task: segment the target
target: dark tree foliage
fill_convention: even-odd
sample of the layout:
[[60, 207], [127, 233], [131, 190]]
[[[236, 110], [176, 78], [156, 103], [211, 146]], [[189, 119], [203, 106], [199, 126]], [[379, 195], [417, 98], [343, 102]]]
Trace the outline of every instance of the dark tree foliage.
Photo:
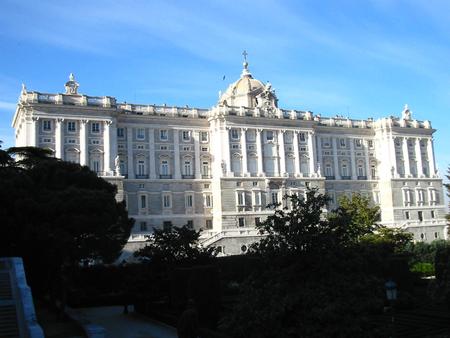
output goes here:
[[309, 189], [306, 193], [306, 198], [302, 198], [295, 194], [284, 197], [285, 201], [291, 205], [290, 211], [287, 207], [281, 208], [281, 204], [273, 204], [268, 207], [274, 208], [274, 214], [268, 216], [266, 220], [257, 225], [260, 233], [265, 236], [259, 243], [255, 243], [251, 248], [251, 252], [270, 256], [274, 256], [311, 250], [323, 249], [333, 243], [333, 231], [327, 219], [323, 217], [323, 212], [329, 199], [326, 195], [320, 194], [314, 189]]
[[371, 207], [366, 199], [358, 195], [354, 200], [346, 200], [341, 207], [328, 218], [323, 212], [329, 199], [314, 189], [309, 189], [304, 199], [294, 195], [285, 197], [291, 208], [281, 208], [281, 205], [275, 206], [274, 214], [258, 227], [264, 236], [260, 243], [253, 246], [250, 255], [255, 255], [264, 261], [263, 268], [256, 270], [241, 286], [238, 304], [222, 319], [221, 327], [232, 337], [375, 337], [386, 337], [385, 327], [372, 318], [381, 314], [383, 308], [386, 261], [394, 252], [392, 246], [384, 245], [374, 242], [369, 245], [361, 240], [375, 231], [379, 213], [378, 208]]
[[[93, 173], [89, 168], [55, 159], [48, 150], [30, 147], [12, 148], [6, 151], [0, 149], [0, 206], [0, 256], [20, 256], [24, 258], [26, 266], [35, 271], [34, 278], [37, 274], [48, 275], [48, 279], [64, 266], [72, 266], [84, 259], [100, 259], [106, 262], [111, 262], [117, 257], [128, 238], [132, 224], [127, 214], [124, 203], [117, 203], [115, 199], [116, 188]], [[16, 155], [17, 161], [13, 161], [12, 155]]]
[[179, 263], [205, 263], [215, 256], [215, 248], [204, 248], [199, 243], [200, 232], [185, 226], [181, 227], [172, 227], [164, 229], [155, 229], [153, 234], [148, 240], [148, 245], [136, 252], [135, 256], [140, 257], [144, 257], [155, 263], [161, 263], [171, 265]]

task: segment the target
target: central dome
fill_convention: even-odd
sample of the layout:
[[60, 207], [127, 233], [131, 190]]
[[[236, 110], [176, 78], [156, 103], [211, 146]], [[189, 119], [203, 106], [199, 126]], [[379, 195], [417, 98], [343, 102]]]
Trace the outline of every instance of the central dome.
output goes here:
[[267, 98], [267, 95], [263, 95], [264, 93], [268, 93], [273, 96], [272, 105], [276, 107], [276, 99], [270, 84], [268, 82], [265, 86], [261, 81], [254, 79], [248, 69], [248, 64], [245, 60], [243, 64], [244, 67], [240, 78], [229, 86], [225, 92], [220, 96], [219, 105], [224, 106], [228, 106], [253, 108], [262, 106], [264, 98]]

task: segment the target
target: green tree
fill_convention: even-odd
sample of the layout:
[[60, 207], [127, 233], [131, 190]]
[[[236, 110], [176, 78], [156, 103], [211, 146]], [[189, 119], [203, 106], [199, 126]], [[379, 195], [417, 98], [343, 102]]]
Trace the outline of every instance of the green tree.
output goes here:
[[[31, 279], [40, 282], [44, 285], [58, 274], [63, 266], [74, 266], [84, 259], [99, 259], [106, 262], [111, 262], [117, 257], [128, 238], [133, 221], [128, 218], [124, 203], [115, 201], [116, 187], [100, 178], [88, 168], [72, 163], [64, 162], [51, 157], [49, 151], [30, 147], [1, 150], [0, 187], [0, 255], [23, 257]], [[18, 162], [11, 161], [13, 155], [17, 156]]]
[[344, 242], [358, 242], [362, 237], [373, 233], [380, 226], [376, 224], [380, 219], [380, 210], [378, 206], [372, 206], [368, 198], [365, 197], [358, 193], [354, 193], [351, 197], [343, 196], [339, 199], [339, 207], [330, 214], [329, 218], [332, 223], [340, 224], [340, 226], [336, 226], [339, 236]]
[[196, 231], [186, 226], [180, 227], [171, 227], [163, 229], [155, 229], [153, 234], [149, 238], [146, 246], [135, 253], [136, 257], [144, 257], [157, 264], [165, 264], [172, 265], [178, 263], [200, 263], [207, 262], [216, 255], [215, 248], [204, 248], [199, 243], [200, 231]]
[[320, 249], [331, 245], [333, 237], [333, 232], [327, 219], [323, 217], [323, 213], [329, 199], [326, 195], [320, 194], [317, 189], [307, 189], [305, 199], [295, 194], [283, 197], [285, 201], [290, 204], [290, 208], [285, 207], [281, 208], [281, 204], [273, 204], [268, 207], [274, 208], [274, 213], [266, 218], [267, 219], [256, 226], [260, 234], [264, 236], [259, 242], [254, 244], [251, 248], [250, 253], [258, 253], [270, 256], [304, 252]]

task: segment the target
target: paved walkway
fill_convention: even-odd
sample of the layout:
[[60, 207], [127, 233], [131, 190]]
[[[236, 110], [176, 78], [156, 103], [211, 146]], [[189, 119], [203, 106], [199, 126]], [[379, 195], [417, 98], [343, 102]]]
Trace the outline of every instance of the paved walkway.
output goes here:
[[123, 314], [123, 307], [117, 306], [112, 306], [110, 307], [82, 308], [77, 310], [83, 314], [91, 323], [103, 326], [106, 330], [106, 338], [177, 338], [176, 329], [161, 323], [131, 312], [133, 306], [129, 306], [130, 312], [129, 314]]

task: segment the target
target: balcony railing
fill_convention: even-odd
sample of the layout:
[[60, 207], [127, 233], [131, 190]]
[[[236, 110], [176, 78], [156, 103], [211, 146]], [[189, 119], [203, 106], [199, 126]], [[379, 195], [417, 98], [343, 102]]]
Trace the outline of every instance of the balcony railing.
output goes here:
[[185, 179], [193, 179], [196, 177], [193, 175], [182, 175], [182, 178]]
[[149, 175], [148, 174], [144, 175], [140, 175], [136, 174], [136, 179], [148, 179]]
[[210, 175], [202, 175], [203, 180], [204, 179], [209, 179], [213, 177]]
[[357, 179], [360, 180], [367, 180], [367, 176], [358, 176]]
[[341, 179], [344, 180], [351, 180], [351, 176], [341, 176]]
[[159, 175], [160, 179], [171, 179], [172, 177], [172, 175]]
[[325, 179], [328, 180], [335, 180], [335, 176], [325, 176]]

